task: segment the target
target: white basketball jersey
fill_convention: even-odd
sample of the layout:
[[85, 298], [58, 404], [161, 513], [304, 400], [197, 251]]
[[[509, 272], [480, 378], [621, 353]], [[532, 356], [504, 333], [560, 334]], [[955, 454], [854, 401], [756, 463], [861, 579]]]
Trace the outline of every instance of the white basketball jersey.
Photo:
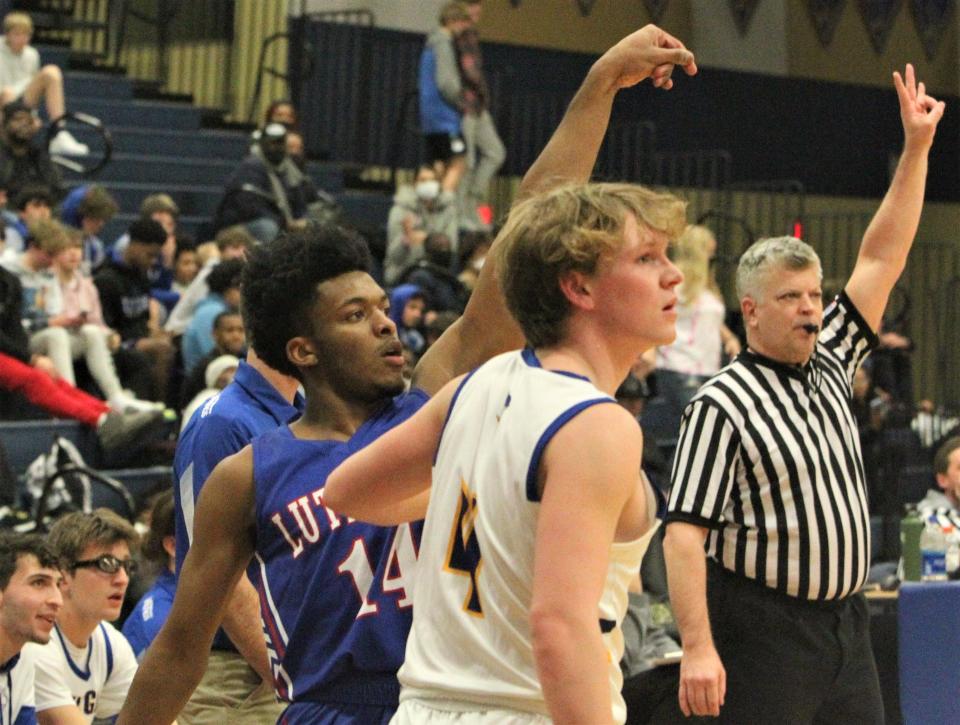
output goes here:
[[[427, 520], [424, 526], [416, 576], [413, 625], [399, 677], [403, 687], [401, 701], [412, 697], [440, 701], [472, 710], [471, 705], [505, 707], [547, 715], [534, 661], [529, 619], [533, 579], [534, 550], [539, 506], [536, 476], [544, 449], [561, 426], [591, 405], [616, 403], [584, 377], [542, 369], [532, 350], [502, 354], [482, 366], [464, 381], [452, 402], [435, 461]], [[624, 647], [620, 625], [627, 608], [627, 585], [637, 573], [654, 527], [640, 540], [612, 545], [606, 584], [596, 613], [609, 659], [609, 678], [616, 722], [623, 722], [627, 714], [620, 693], [622, 678], [618, 664]], [[656, 507], [648, 499], [651, 521]]]

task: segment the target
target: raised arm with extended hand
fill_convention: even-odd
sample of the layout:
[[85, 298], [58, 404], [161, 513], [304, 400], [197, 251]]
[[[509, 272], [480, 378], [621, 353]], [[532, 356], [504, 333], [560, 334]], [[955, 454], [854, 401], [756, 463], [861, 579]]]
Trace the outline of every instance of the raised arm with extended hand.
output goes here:
[[[673, 87], [672, 70], [678, 65], [691, 75], [697, 72], [694, 56], [680, 41], [654, 25], [647, 25], [621, 40], [594, 63], [553, 135], [521, 182], [518, 198], [540, 193], [565, 183], [583, 183], [589, 180], [607, 128], [614, 98], [617, 92], [650, 78], [655, 86], [668, 90]], [[475, 290], [463, 315], [424, 356], [414, 373], [414, 384], [432, 395], [453, 377], [468, 372], [495, 354], [520, 347], [523, 343], [522, 334], [507, 310], [497, 282], [495, 266], [488, 261], [483, 268]]]
[[913, 66], [907, 63], [904, 77], [894, 71], [893, 78], [898, 97], [904, 134], [904, 148], [891, 184], [863, 239], [856, 264], [846, 288], [847, 295], [873, 330], [878, 330], [890, 293], [904, 268], [918, 228], [924, 198], [929, 154], [938, 124], [945, 110], [945, 104], [926, 93], [924, 82], [917, 83]]

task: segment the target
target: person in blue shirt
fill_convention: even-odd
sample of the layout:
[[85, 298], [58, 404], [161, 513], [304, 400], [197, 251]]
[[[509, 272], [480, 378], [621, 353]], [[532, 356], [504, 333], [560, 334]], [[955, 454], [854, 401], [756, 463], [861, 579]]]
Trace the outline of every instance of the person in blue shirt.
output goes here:
[[[243, 275], [243, 314], [253, 350], [275, 369], [300, 379], [307, 395], [303, 417], [258, 438], [240, 452], [222, 461], [207, 479], [195, 515], [194, 538], [180, 574], [174, 607], [143, 661], [117, 725], [169, 723], [176, 716], [203, 674], [207, 654], [204, 645], [212, 640], [234, 586], [245, 570], [257, 588], [276, 694], [288, 705], [282, 721], [301, 723], [387, 723], [398, 705], [399, 685], [396, 678], [411, 621], [410, 574], [416, 563], [419, 523], [380, 527], [337, 516], [322, 503], [325, 478], [342, 460], [414, 414], [446, 383], [499, 353], [520, 347], [523, 336], [506, 309], [497, 281], [495, 261], [486, 263], [462, 317], [426, 352], [415, 369], [410, 390], [405, 390], [403, 351], [384, 291], [369, 274], [369, 250], [355, 232], [329, 225], [290, 234], [252, 252]], [[693, 71], [693, 56], [678, 41], [651, 25], [619, 42], [594, 65], [554, 135], [520, 185], [521, 197], [545, 191], [565, 182], [584, 183], [592, 171], [617, 91], [652, 76], [656, 87], [670, 88], [673, 64], [681, 63]]]
[[[189, 549], [193, 535], [195, 505], [207, 478], [221, 460], [239, 451], [255, 437], [298, 418], [303, 408], [303, 398], [298, 394], [298, 380], [273, 368], [258, 355], [256, 342], [249, 341], [246, 362], [241, 362], [232, 383], [205, 404], [184, 425], [175, 453], [174, 471], [177, 484], [174, 488], [176, 524], [176, 568], [179, 573]], [[178, 717], [178, 722], [189, 723], [195, 718], [211, 722], [258, 723], [276, 719], [283, 708], [276, 704], [272, 686], [273, 681], [259, 616], [258, 595], [246, 576], [239, 579], [228, 599], [221, 629], [215, 635], [201, 682]], [[256, 304], [245, 299], [241, 315], [257, 314]]]
[[27, 642], [46, 644], [49, 640], [63, 600], [59, 587], [61, 576], [58, 558], [49, 544], [41, 536], [3, 532], [0, 536], [0, 722], [16, 725], [36, 725], [34, 680], [35, 664], [31, 653], [20, 653]]
[[154, 583], [141, 598], [124, 623], [122, 630], [139, 662], [165, 621], [173, 602], [176, 587], [175, 566], [175, 522], [173, 492], [172, 488], [157, 495], [150, 510], [149, 530], [142, 542], [141, 551], [145, 558], [159, 568], [159, 573]]
[[242, 258], [222, 262], [215, 267], [208, 277], [209, 293], [198, 305], [182, 339], [182, 355], [185, 371], [191, 371], [204, 356], [208, 355], [215, 345], [213, 334], [214, 322], [219, 314], [232, 310], [238, 310], [240, 303], [240, 279], [244, 264]]

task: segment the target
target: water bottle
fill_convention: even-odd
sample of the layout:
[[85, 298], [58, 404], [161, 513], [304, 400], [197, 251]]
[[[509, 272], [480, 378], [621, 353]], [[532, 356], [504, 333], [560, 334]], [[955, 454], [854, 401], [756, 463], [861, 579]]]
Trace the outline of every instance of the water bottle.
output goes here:
[[947, 544], [946, 557], [946, 572], [949, 578], [956, 579], [960, 574], [960, 533], [954, 525], [948, 524], [942, 527]]
[[946, 563], [947, 542], [936, 516], [930, 516], [920, 538], [921, 560], [921, 580], [925, 582], [943, 581], [947, 580]]
[[918, 512], [916, 504], [907, 504], [904, 518], [900, 521], [901, 565], [900, 580], [905, 581], [921, 581], [920, 537], [924, 527], [924, 523]]

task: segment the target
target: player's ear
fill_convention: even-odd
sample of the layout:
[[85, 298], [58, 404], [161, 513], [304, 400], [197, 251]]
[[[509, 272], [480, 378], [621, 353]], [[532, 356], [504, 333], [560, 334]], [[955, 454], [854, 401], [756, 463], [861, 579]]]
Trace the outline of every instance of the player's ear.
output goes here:
[[294, 365], [298, 367], [310, 367], [317, 364], [318, 358], [312, 342], [306, 337], [299, 336], [290, 339], [287, 343], [286, 348], [286, 354], [289, 361]]
[[592, 309], [594, 306], [594, 299], [592, 295], [592, 286], [590, 278], [583, 273], [575, 270], [566, 273], [559, 278], [558, 283], [561, 291], [573, 307], [585, 309]]

